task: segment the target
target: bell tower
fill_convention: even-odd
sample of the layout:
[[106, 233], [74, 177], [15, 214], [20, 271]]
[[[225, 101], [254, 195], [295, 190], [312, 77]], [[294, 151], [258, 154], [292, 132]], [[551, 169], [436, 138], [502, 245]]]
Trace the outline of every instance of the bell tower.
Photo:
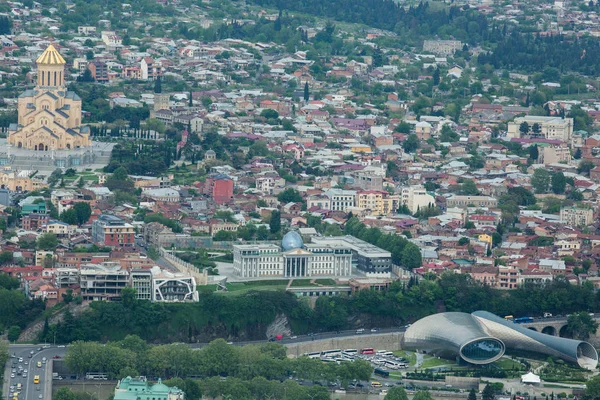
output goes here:
[[64, 87], [65, 78], [64, 76], [66, 63], [64, 59], [51, 43], [46, 50], [40, 55], [36, 61], [38, 70], [37, 77], [37, 86], [41, 88], [55, 88]]

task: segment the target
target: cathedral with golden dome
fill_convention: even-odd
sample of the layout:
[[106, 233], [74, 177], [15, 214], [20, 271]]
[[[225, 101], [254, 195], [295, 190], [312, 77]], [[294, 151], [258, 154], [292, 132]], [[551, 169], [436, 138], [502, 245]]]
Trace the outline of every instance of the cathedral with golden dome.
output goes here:
[[37, 67], [37, 84], [34, 89], [27, 90], [18, 97], [18, 123], [9, 126], [8, 143], [14, 147], [44, 152], [58, 150], [84, 149], [92, 145], [89, 127], [81, 126], [82, 108], [81, 98], [74, 92], [67, 90], [65, 83], [65, 60], [53, 45], [49, 45], [36, 61]]

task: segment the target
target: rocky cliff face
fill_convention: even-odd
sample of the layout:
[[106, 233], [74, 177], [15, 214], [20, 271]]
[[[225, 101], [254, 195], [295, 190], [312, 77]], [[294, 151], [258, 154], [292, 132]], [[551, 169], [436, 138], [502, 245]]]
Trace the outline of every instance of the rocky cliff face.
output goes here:
[[278, 335], [290, 336], [292, 332], [287, 318], [284, 314], [279, 314], [271, 324], [267, 327], [266, 332], [266, 338], [270, 338], [274, 337]]
[[[19, 337], [18, 342], [37, 342], [40, 334], [42, 332], [45, 322], [45, 318], [40, 321], [37, 321], [30, 325], [25, 329], [24, 329]], [[89, 304], [82, 304], [78, 305], [74, 304], [69, 304], [67, 307], [62, 309], [58, 312], [49, 317], [49, 325], [54, 325], [58, 323], [63, 321], [64, 317], [64, 313], [68, 308], [75, 317], [79, 315], [89, 308]]]

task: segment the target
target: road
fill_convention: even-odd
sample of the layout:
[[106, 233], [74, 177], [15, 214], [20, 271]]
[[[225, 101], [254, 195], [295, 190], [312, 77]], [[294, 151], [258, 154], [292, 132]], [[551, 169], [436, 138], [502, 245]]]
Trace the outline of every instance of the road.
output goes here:
[[[16, 387], [19, 382], [23, 385], [17, 400], [51, 400], [51, 388], [52, 372], [50, 366], [54, 355], [64, 358], [67, 352], [67, 347], [34, 345], [26, 345], [9, 345], [9, 352], [11, 356], [5, 370], [4, 391], [6, 400], [12, 400], [13, 396], [9, 389], [12, 384]], [[325, 339], [356, 336], [357, 337], [406, 331], [405, 327], [390, 328], [378, 329], [373, 333], [369, 328], [360, 333], [356, 330], [350, 330], [335, 332], [324, 332], [305, 335], [300, 335], [276, 341], [284, 345]], [[15, 378], [11, 377], [12, 369], [18, 369], [19, 365], [28, 371], [26, 378], [15, 373]], [[266, 342], [267, 340], [254, 341], [234, 342], [231, 344], [240, 346]], [[200, 348], [207, 345], [207, 343], [190, 343], [190, 348]], [[33, 380], [35, 375], [40, 375], [40, 384], [34, 384]], [[42, 363], [41, 367], [37, 368], [38, 361]], [[43, 363], [43, 358], [47, 359], [47, 363]], [[23, 362], [19, 362], [19, 358], [23, 358]], [[46, 347], [39, 350], [40, 347]]]
[[[4, 386], [5, 399], [12, 400], [13, 396], [9, 389], [11, 385], [17, 386], [21, 382], [22, 388], [18, 397], [19, 400], [51, 400], [50, 385], [50, 381], [52, 377], [51, 371], [49, 366], [53, 356], [58, 355], [64, 357], [67, 349], [63, 347], [50, 346], [39, 351], [37, 350], [43, 345], [12, 345], [8, 347], [11, 357], [7, 364]], [[25, 378], [21, 375], [16, 374], [12, 379], [12, 369], [18, 369], [19, 366], [28, 371]], [[40, 384], [34, 384], [33, 380], [37, 374], [40, 378]], [[39, 368], [36, 366], [39, 361], [43, 365]], [[43, 357], [47, 359], [47, 363], [43, 363]], [[19, 358], [23, 358], [23, 362], [19, 362]], [[33, 356], [29, 353], [33, 351]]]
[[[300, 335], [289, 337], [284, 337], [283, 339], [276, 342], [284, 345], [319, 340], [343, 337], [350, 337], [354, 336], [359, 337], [370, 335], [392, 333], [405, 332], [406, 327], [394, 327], [388, 328], [377, 329], [374, 333], [369, 329], [365, 329], [364, 332], [360, 333], [356, 330], [348, 330], [333, 332], [323, 332], [304, 335]], [[233, 345], [244, 346], [242, 345], [263, 343], [268, 340], [260, 340], [256, 341], [231, 342]], [[208, 343], [191, 343], [189, 347], [196, 348], [200, 348], [206, 345]]]

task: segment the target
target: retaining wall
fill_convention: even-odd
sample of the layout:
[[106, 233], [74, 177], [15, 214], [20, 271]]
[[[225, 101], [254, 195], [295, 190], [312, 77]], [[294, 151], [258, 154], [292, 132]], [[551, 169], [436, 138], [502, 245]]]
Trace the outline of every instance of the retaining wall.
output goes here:
[[394, 333], [374, 334], [367, 334], [348, 337], [336, 337], [324, 339], [317, 339], [313, 341], [289, 344], [286, 345], [288, 349], [287, 352], [288, 357], [296, 357], [301, 356], [306, 353], [337, 349], [359, 349], [370, 347], [376, 350], [385, 350], [392, 351], [401, 349], [401, 341], [403, 337], [403, 333], [398, 332]]

